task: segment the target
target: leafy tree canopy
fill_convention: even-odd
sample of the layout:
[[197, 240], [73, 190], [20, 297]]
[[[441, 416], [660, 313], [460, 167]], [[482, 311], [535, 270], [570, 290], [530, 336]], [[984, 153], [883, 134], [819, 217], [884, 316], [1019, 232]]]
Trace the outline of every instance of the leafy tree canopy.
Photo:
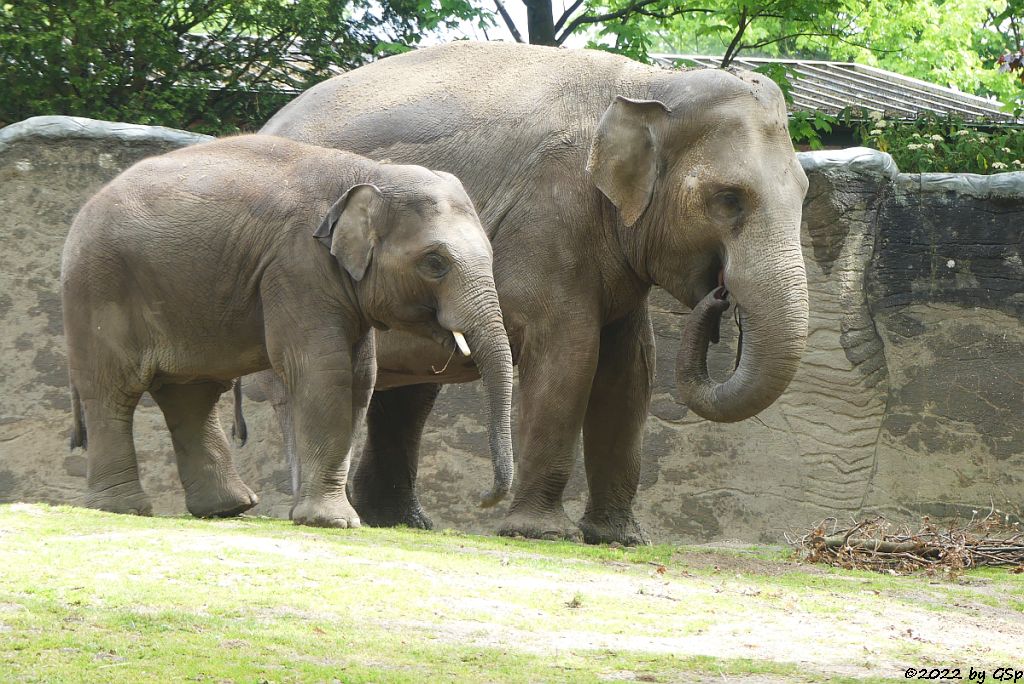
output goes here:
[[737, 47], [748, 56], [773, 56], [855, 61], [978, 94], [998, 96], [1003, 102], [1012, 103], [1021, 93], [1017, 86], [996, 68], [1000, 53], [1021, 49], [1021, 18], [1024, 14], [1024, 0], [899, 0], [883, 2], [876, 0], [832, 0], [819, 4], [818, 15], [804, 14], [804, 0], [768, 0], [752, 3], [741, 0], [729, 0], [755, 18], [737, 42], [736, 37], [742, 26], [742, 14], [686, 14], [655, 30], [658, 37], [652, 47], [659, 51], [735, 55]]
[[832, 58], [856, 61], [981, 95], [995, 96], [1005, 103], [1012, 104], [1021, 94], [1013, 79], [999, 73], [996, 64], [1001, 53], [1019, 44], [1019, 34], [1015, 39], [1008, 27], [1016, 21], [1013, 8], [1004, 0], [905, 0], [899, 5], [874, 4], [864, 18], [864, 45], [830, 44], [826, 48]]
[[669, 52], [684, 52], [723, 56], [722, 66], [726, 66], [740, 54], [752, 55], [783, 54], [825, 41], [856, 44], [862, 32], [857, 22], [869, 6], [869, 0], [711, 0], [689, 0], [685, 4], [673, 3], [675, 12], [665, 20], [652, 17], [635, 17], [629, 26], [606, 25], [598, 34], [598, 38], [613, 37], [613, 47], [642, 58], [650, 51]]
[[[455, 27], [505, 25], [515, 40], [550, 45], [582, 42], [644, 60], [654, 51], [724, 55], [724, 63], [740, 55], [853, 60], [981, 94], [993, 94], [1008, 103], [1021, 99], [1023, 0], [563, 0], [557, 8], [553, 0], [145, 0], [0, 0], [0, 125], [38, 114], [63, 113], [219, 132], [258, 125], [295, 93], [335, 73], [379, 56], [407, 50], [433, 33], [453, 37]], [[525, 21], [513, 19], [525, 9]], [[1002, 54], [1004, 72], [996, 69]]]
[[[615, 51], [646, 61], [650, 52], [673, 52], [723, 56], [723, 67], [737, 56], [774, 56], [856, 61], [983, 95], [994, 95], [1009, 104], [1022, 95], [1016, 79], [997, 70], [1001, 54], [1005, 70], [1024, 75], [1024, 0], [572, 0], [565, 0], [557, 11], [552, 0], [477, 0], [484, 10], [492, 3], [516, 40], [560, 46], [579, 34], [589, 36], [591, 47]], [[528, 21], [517, 27], [509, 8], [524, 4]]]
[[834, 36], [844, 40], [858, 31], [854, 21], [871, 0], [676, 0], [577, 0], [564, 4], [560, 11], [554, 11], [552, 0], [522, 0], [527, 10], [526, 32], [514, 23], [506, 3], [520, 0], [492, 0], [514, 39], [538, 44], [563, 45], [570, 37], [583, 33], [593, 37], [589, 46], [619, 52], [646, 61], [649, 51], [663, 51], [681, 43], [687, 43], [688, 51], [713, 52], [725, 55], [725, 66], [739, 52], [758, 50], [777, 43], [792, 43], [801, 37]]
[[69, 114], [219, 132], [261, 122], [297, 92], [333, 74], [333, 69], [354, 67], [381, 53], [400, 51], [420, 41], [428, 32], [464, 21], [487, 21], [467, 0], [240, 0], [17, 0], [12, 4], [0, 4], [0, 124], [42, 114]]

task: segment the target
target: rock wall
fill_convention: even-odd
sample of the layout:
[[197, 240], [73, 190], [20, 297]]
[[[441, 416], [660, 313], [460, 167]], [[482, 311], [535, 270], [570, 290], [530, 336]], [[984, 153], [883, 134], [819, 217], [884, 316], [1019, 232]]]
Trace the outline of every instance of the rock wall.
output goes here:
[[[651, 297], [658, 346], [658, 370], [637, 508], [640, 520], [658, 541], [778, 540], [827, 516], [847, 517], [877, 511], [896, 517], [963, 515], [993, 506], [1019, 518], [1024, 507], [1024, 276], [1021, 246], [1024, 221], [1024, 173], [985, 177], [899, 174], [888, 155], [856, 149], [800, 155], [810, 180], [802, 229], [811, 300], [810, 339], [802, 367], [784, 397], [755, 419], [732, 425], [712, 424], [689, 414], [673, 397], [677, 330], [686, 310], [660, 290]], [[101, 185], [137, 159], [204, 139], [181, 131], [44, 116], [0, 130], [0, 501], [33, 500], [74, 503], [85, 489], [85, 458], [65, 446], [70, 419], [58, 284], [59, 260], [64, 236], [77, 208]], [[475, 496], [491, 478], [478, 386], [445, 387], [426, 429], [420, 473], [422, 500], [437, 526], [485, 533], [497, 528], [503, 509], [480, 511]], [[245, 388], [251, 443], [235, 454], [240, 473], [262, 499], [254, 513], [287, 515], [288, 475], [279, 455], [280, 437], [267, 404], [254, 387]], [[183, 498], [163, 417], [147, 397], [136, 416], [136, 438], [144, 484], [160, 514], [183, 513]], [[722, 343], [711, 349], [711, 367], [722, 376], [735, 356], [735, 329], [725, 325]], [[585, 481], [581, 457], [566, 494], [570, 516], [583, 513]]]

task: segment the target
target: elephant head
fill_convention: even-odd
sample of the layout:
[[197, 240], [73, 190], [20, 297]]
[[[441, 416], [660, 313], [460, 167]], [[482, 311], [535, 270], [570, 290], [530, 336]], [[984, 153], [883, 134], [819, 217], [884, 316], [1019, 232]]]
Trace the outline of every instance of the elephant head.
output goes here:
[[744, 338], [735, 373], [721, 384], [709, 378], [706, 363], [707, 344], [717, 338], [717, 324], [724, 306], [716, 303], [691, 316], [684, 333], [676, 372], [680, 397], [695, 413], [712, 420], [731, 423], [753, 416], [774, 402], [793, 377], [806, 342], [808, 312], [807, 285], [800, 241], [801, 209], [808, 184], [789, 138], [784, 98], [775, 83], [756, 74], [738, 76], [718, 69], [683, 73], [665, 71], [652, 82], [649, 99], [616, 98], [600, 118], [587, 163], [593, 182], [618, 210], [620, 238], [631, 266], [642, 279], [658, 284], [691, 308], [723, 284], [717, 299], [728, 298], [737, 306]]
[[493, 488], [482, 495], [481, 506], [493, 506], [510, 491], [514, 471], [511, 435], [512, 358], [493, 278], [491, 246], [470, 200], [456, 176], [415, 166], [388, 165], [389, 176], [353, 186], [333, 205], [314, 236], [327, 244], [341, 267], [351, 276], [364, 315], [379, 329], [394, 328], [433, 339], [454, 353], [471, 356], [479, 371], [487, 397], [491, 455], [494, 474]]

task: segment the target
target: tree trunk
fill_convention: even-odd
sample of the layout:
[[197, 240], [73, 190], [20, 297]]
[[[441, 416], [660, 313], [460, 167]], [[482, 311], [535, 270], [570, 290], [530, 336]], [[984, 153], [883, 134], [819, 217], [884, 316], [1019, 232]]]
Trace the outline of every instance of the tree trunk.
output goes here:
[[557, 46], [555, 34], [552, 4], [551, 0], [523, 0], [527, 8], [528, 32], [529, 44]]

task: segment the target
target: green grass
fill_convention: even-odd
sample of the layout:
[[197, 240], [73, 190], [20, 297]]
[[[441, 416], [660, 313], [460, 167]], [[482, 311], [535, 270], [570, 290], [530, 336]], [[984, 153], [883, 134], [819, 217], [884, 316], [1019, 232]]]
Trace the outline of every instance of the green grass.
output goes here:
[[904, 667], [1003, 664], [1019, 661], [1016, 637], [1024, 628], [1024, 576], [989, 570], [972, 572], [958, 582], [803, 567], [787, 549], [768, 547], [718, 548], [660, 546], [626, 549], [394, 529], [315, 530], [261, 517], [209, 522], [184, 518], [136, 518], [63, 507], [0, 505], [0, 682], [247, 682], [602, 681], [721, 681], [723, 677], [754, 681], [879, 681], [901, 679]]

